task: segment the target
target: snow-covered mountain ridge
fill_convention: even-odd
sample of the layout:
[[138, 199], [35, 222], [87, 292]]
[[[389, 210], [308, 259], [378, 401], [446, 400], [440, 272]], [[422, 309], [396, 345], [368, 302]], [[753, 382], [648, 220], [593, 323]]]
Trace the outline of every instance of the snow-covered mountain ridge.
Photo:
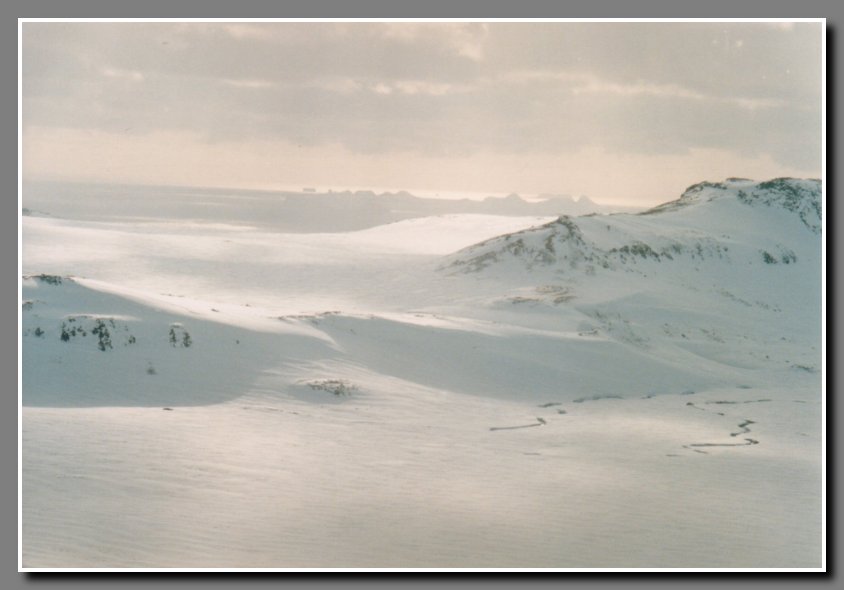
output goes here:
[[730, 178], [722, 182], [702, 182], [688, 187], [678, 200], [663, 204], [638, 214], [643, 215], [662, 213], [695, 204], [725, 199], [736, 198], [741, 202], [751, 206], [763, 205], [782, 209], [796, 213], [806, 226], [815, 233], [819, 233], [821, 229], [821, 184], [819, 180], [809, 179], [779, 178], [761, 182], [738, 178]]
[[819, 235], [821, 230], [821, 187], [818, 180], [777, 179], [759, 183], [741, 179], [729, 179], [720, 183], [703, 182], [689, 187], [679, 199], [638, 214], [591, 215], [575, 218], [564, 216], [544, 226], [500, 236], [465, 249], [453, 255], [445, 268], [465, 272], [475, 272], [517, 258], [525, 268], [552, 267], [558, 272], [577, 271], [592, 274], [599, 270], [635, 270], [640, 262], [660, 262], [684, 260], [696, 264], [709, 260], [732, 261], [737, 248], [740, 252], [755, 242], [759, 247], [749, 257], [770, 264], [789, 264], [798, 262], [797, 256], [788, 243], [811, 244], [811, 249], [819, 254], [819, 238], [806, 237], [792, 221], [799, 220], [811, 234]]

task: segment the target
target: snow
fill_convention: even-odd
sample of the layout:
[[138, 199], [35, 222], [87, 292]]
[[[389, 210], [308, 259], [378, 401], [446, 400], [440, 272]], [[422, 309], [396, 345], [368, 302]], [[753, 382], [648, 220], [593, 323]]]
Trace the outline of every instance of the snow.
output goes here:
[[[822, 476], [821, 239], [810, 216], [818, 185], [796, 180], [802, 201], [787, 201], [789, 182], [765, 189], [747, 180], [706, 186], [655, 212], [563, 218], [452, 214], [408, 219], [350, 232], [286, 233], [262, 224], [267, 203], [236, 220], [203, 221], [202, 193], [176, 196], [159, 219], [125, 220], [125, 201], [103, 202], [97, 220], [25, 215], [23, 225], [22, 534], [24, 568], [119, 567], [257, 567], [818, 568], [822, 567]], [[50, 200], [42, 195], [32, 206], [50, 214]], [[222, 209], [235, 205], [214, 194]], [[739, 190], [759, 197], [742, 201]]]

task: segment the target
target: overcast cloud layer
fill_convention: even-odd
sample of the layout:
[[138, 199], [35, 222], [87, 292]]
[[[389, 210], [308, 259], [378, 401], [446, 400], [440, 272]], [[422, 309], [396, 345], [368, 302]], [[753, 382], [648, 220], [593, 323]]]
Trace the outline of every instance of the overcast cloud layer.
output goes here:
[[821, 24], [809, 23], [23, 23], [23, 81], [24, 176], [106, 181], [266, 187], [298, 185], [407, 188], [445, 191], [586, 193], [597, 199], [651, 202], [709, 175], [821, 175]]

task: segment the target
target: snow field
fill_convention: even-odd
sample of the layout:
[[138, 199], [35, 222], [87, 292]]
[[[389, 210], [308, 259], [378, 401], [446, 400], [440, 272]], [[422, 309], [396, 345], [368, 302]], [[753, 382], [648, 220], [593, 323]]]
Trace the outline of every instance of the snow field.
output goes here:
[[[186, 200], [184, 219], [125, 220], [101, 210], [99, 220], [23, 217], [23, 566], [29, 568], [104, 567], [753, 567], [821, 567], [821, 472], [820, 235], [812, 231], [811, 209], [742, 202], [737, 192], [762, 190], [738, 181], [692, 191], [659, 213], [554, 219], [456, 215], [411, 219], [354, 232], [295, 234], [275, 232], [244, 216], [234, 223], [199, 221]], [[764, 198], [790, 193], [787, 184], [758, 193]], [[484, 267], [468, 270], [480, 256]]]

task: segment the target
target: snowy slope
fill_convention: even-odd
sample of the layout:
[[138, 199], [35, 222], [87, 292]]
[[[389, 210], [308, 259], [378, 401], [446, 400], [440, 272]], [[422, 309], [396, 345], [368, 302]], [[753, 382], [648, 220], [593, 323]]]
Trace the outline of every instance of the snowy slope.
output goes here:
[[244, 218], [234, 225], [173, 219], [82, 221], [31, 216], [23, 218], [23, 560], [26, 567], [813, 567], [821, 564], [821, 189], [816, 181], [779, 180], [763, 183], [733, 179], [691, 187], [679, 200], [644, 213], [551, 219], [456, 215], [406, 220], [357, 232], [294, 234], [271, 232]]
[[821, 287], [820, 183], [786, 179], [764, 183], [739, 180], [693, 186], [678, 200], [637, 215], [624, 214], [573, 218], [563, 217], [544, 226], [498, 237], [452, 255], [444, 266], [445, 272], [479, 274], [502, 284], [502, 300], [539, 309], [562, 306], [577, 314], [589, 316], [593, 329], [646, 349], [660, 349], [660, 354], [679, 355], [683, 350], [723, 365], [766, 372], [796, 370], [820, 371]]
[[[474, 272], [495, 263], [499, 266], [510, 256], [521, 261], [518, 267], [554, 266], [557, 272], [580, 270], [589, 274], [599, 269], [616, 270], [636, 270], [638, 262], [695, 261], [701, 262], [715, 260], [751, 265], [756, 260], [773, 264], [796, 262], [796, 254], [782, 242], [790, 242], [810, 259], [800, 264], [810, 272], [818, 273], [820, 260], [820, 183], [816, 181], [781, 179], [758, 184], [751, 181], [735, 180], [722, 183], [704, 183], [691, 187], [677, 200], [638, 214], [622, 214], [573, 218], [564, 216], [541, 228], [529, 229], [495, 238], [455, 254], [452, 266]], [[683, 266], [676, 264], [670, 270], [677, 273]], [[806, 231], [816, 235], [815, 239], [805, 236]], [[730, 246], [739, 247], [730, 254]]]

